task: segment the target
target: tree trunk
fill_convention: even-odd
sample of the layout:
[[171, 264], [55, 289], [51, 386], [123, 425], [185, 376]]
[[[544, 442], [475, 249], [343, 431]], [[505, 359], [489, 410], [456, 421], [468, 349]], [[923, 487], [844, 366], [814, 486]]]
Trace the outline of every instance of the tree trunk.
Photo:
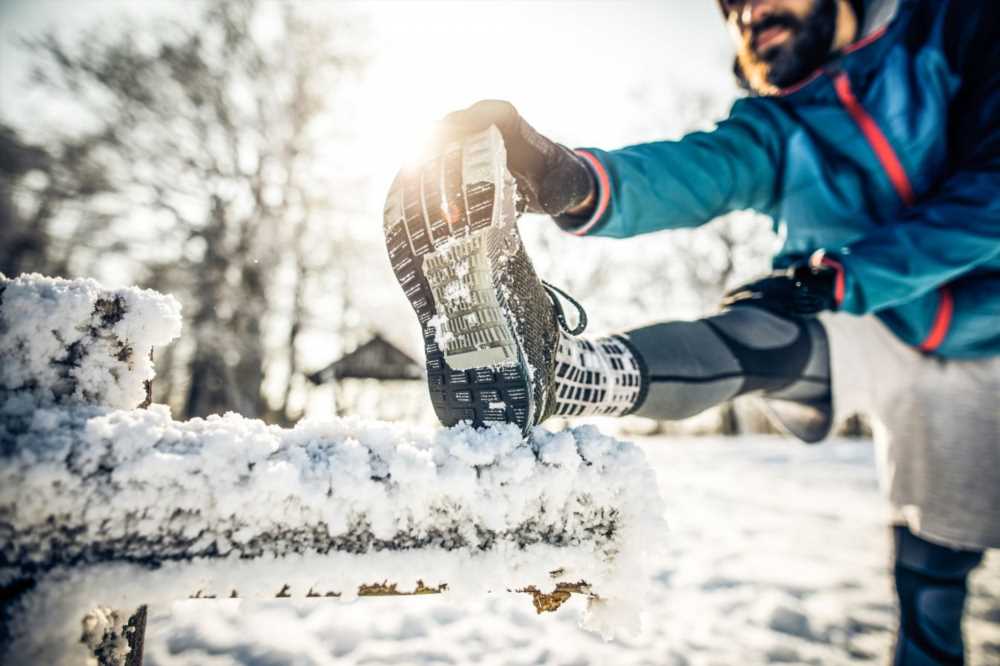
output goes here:
[[720, 433], [724, 435], [731, 436], [739, 435], [741, 431], [739, 419], [735, 405], [732, 401], [728, 401], [721, 404], [719, 408], [720, 416]]

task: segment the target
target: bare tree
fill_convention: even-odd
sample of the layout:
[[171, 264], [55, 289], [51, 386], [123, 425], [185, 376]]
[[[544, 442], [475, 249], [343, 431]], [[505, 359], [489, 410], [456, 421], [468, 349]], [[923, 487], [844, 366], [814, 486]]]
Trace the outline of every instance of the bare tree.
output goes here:
[[[74, 233], [59, 234], [54, 228], [57, 221], [79, 215], [79, 204], [89, 201], [108, 191], [108, 184], [102, 172], [90, 157], [99, 140], [93, 136], [66, 140], [51, 148], [30, 143], [12, 127], [0, 124], [0, 272], [13, 276], [26, 272], [65, 274], [79, 244]], [[109, 219], [95, 210], [90, 216], [89, 227], [93, 230], [107, 226]]]
[[[38, 60], [33, 84], [80, 110], [83, 128], [59, 139], [56, 146], [87, 145], [87, 166], [103, 174], [102, 195], [75, 202], [82, 210], [74, 225], [77, 251], [66, 272], [92, 272], [95, 265], [119, 260], [141, 284], [177, 294], [185, 306], [185, 342], [159, 361], [162, 387], [171, 392], [157, 396], [172, 402], [185, 417], [235, 410], [245, 415], [287, 419], [289, 388], [279, 392], [274, 408], [267, 404], [261, 388], [270, 365], [287, 365], [287, 387], [297, 374], [296, 347], [309, 314], [304, 296], [309, 282], [341, 253], [349, 252], [318, 226], [329, 221], [336, 202], [331, 178], [322, 172], [315, 149], [329, 141], [334, 95], [342, 78], [359, 70], [363, 63], [345, 44], [349, 29], [333, 21], [301, 16], [296, 5], [235, 0], [200, 4], [197, 21], [175, 20], [150, 29], [93, 30], [71, 44], [50, 34], [30, 44]], [[278, 327], [287, 332], [279, 349], [268, 353], [268, 331]]]
[[46, 217], [45, 207], [40, 205], [29, 211], [24, 210], [27, 206], [18, 190], [28, 189], [24, 182], [33, 173], [41, 175], [50, 162], [48, 154], [41, 148], [26, 144], [11, 127], [0, 126], [0, 273], [15, 276], [21, 273], [42, 268], [49, 253], [49, 238], [38, 218]]

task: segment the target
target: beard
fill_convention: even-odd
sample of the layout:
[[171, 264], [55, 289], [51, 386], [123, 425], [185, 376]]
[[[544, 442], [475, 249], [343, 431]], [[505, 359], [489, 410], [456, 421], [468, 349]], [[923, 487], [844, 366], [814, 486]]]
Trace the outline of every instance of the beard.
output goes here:
[[[837, 0], [817, 0], [816, 5], [807, 17], [801, 19], [787, 12], [769, 15], [751, 28], [746, 28], [737, 55], [737, 69], [752, 90], [762, 94], [771, 94], [799, 82], [822, 65], [828, 58], [836, 29], [837, 9]], [[781, 43], [758, 52], [755, 46], [759, 37], [765, 30], [776, 27], [788, 29], [790, 35]]]

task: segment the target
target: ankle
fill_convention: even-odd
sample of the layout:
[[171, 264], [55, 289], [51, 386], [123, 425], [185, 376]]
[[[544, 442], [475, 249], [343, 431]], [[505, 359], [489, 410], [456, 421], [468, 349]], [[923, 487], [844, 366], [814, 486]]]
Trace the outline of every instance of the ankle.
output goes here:
[[646, 385], [641, 358], [624, 338], [618, 336], [593, 339], [576, 338], [561, 332], [556, 356], [555, 387], [556, 403], [555, 414], [565, 416], [622, 416], [632, 412], [640, 406], [646, 392]]

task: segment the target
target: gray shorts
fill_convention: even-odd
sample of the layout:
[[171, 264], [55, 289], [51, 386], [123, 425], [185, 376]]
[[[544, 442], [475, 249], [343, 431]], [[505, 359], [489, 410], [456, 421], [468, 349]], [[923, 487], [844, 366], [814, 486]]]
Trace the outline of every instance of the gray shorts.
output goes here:
[[829, 340], [834, 417], [838, 421], [858, 412], [867, 415], [872, 423], [881, 485], [891, 504], [894, 520], [922, 537], [947, 546], [979, 549], [1000, 547], [1000, 357], [971, 360], [945, 360], [924, 354], [901, 342], [874, 316], [859, 317], [836, 313], [820, 315]]

